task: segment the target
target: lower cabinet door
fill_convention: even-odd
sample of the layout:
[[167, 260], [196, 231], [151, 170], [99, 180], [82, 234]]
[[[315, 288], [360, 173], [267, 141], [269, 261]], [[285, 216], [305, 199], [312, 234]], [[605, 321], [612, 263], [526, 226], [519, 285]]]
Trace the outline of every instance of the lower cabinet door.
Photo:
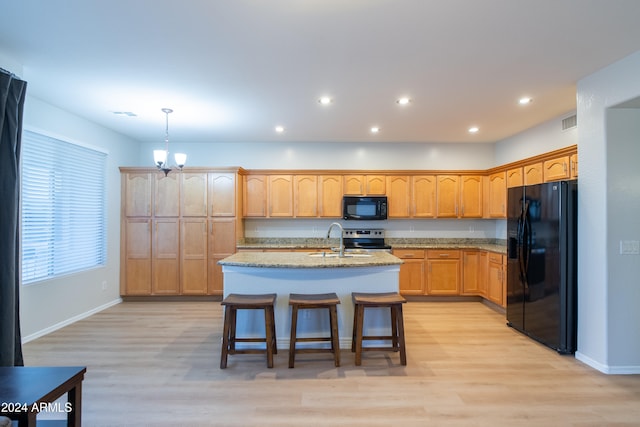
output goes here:
[[424, 295], [424, 259], [403, 259], [404, 264], [400, 265], [400, 293], [406, 295]]

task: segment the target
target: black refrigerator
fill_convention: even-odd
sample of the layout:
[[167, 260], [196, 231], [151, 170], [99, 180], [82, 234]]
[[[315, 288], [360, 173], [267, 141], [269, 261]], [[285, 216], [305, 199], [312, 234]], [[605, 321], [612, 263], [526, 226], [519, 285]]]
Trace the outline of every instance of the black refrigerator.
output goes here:
[[555, 182], [512, 188], [508, 189], [507, 230], [507, 324], [517, 330], [563, 354], [571, 354], [576, 351], [577, 321], [577, 181], [559, 181]]

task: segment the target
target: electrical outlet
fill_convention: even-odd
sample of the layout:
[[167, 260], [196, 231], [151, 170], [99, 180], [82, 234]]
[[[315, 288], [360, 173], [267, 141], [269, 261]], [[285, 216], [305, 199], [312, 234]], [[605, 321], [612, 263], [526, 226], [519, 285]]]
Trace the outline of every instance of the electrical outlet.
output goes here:
[[104, 292], [107, 288], [107, 281], [105, 281], [107, 280], [103, 281], [101, 287], [102, 285], [102, 289]]
[[636, 255], [640, 254], [640, 241], [634, 240], [620, 240], [620, 254], [627, 255]]

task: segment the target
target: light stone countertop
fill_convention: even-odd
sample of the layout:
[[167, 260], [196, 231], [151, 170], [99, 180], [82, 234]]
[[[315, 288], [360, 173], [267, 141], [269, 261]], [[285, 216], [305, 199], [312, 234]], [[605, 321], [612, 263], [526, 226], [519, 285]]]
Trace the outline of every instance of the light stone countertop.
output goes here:
[[234, 266], [264, 268], [338, 268], [371, 267], [394, 265], [401, 265], [403, 261], [389, 253], [383, 252], [373, 252], [366, 254], [371, 256], [361, 256], [364, 254], [347, 254], [347, 257], [341, 258], [328, 253], [329, 256], [310, 256], [311, 252], [239, 252], [221, 260], [217, 263], [223, 266]]

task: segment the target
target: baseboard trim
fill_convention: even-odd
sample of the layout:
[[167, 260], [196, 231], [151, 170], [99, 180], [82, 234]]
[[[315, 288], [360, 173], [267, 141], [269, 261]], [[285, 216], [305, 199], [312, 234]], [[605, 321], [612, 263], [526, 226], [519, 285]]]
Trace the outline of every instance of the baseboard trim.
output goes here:
[[603, 373], [613, 375], [621, 375], [640, 374], [640, 366], [611, 366], [602, 364], [587, 356], [579, 352], [575, 352], [575, 358], [580, 361], [597, 370]]
[[114, 300], [88, 311], [77, 315], [27, 336], [22, 337], [22, 344], [24, 344], [46, 335], [57, 330], [81, 320], [106, 309], [116, 305], [122, 303], [122, 298], [118, 298]]

